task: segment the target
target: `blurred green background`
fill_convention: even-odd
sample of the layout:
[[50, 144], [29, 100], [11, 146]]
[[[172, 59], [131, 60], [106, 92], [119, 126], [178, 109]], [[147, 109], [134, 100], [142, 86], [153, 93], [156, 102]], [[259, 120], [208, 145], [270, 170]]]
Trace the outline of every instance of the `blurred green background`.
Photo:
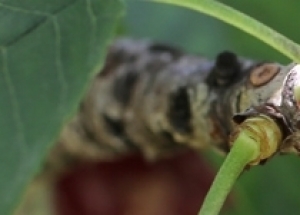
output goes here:
[[[130, 0], [127, 0], [127, 13], [124, 23], [126, 35], [135, 38], [145, 38], [179, 47], [190, 53], [199, 53], [212, 59], [219, 52], [223, 50], [231, 50], [243, 56], [255, 59], [273, 60], [286, 65], [290, 61], [282, 55], [266, 45], [241, 31], [219, 21], [215, 19], [193, 11], [168, 5]], [[233, 214], [252, 215], [261, 214], [265, 215], [300, 214], [300, 187], [297, 182], [300, 181], [300, 158], [293, 156], [278, 156], [273, 159], [263, 166], [255, 167], [243, 174], [235, 188], [235, 204], [231, 211], [229, 211], [225, 214]], [[300, 42], [300, 32], [298, 28], [300, 1], [292, 0], [253, 0], [249, 1], [233, 0], [223, 0], [222, 2], [231, 6], [253, 17], [297, 42]], [[209, 153], [208, 158], [217, 168], [219, 166], [223, 158]]]

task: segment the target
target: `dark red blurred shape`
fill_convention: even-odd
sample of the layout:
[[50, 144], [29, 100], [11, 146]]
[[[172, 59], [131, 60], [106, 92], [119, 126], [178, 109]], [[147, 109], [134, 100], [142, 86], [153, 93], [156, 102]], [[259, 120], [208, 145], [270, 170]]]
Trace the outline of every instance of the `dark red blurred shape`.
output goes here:
[[213, 172], [200, 156], [194, 153], [189, 152], [170, 159], [161, 160], [155, 163], [147, 163], [142, 158], [137, 156], [124, 159], [114, 162], [98, 163], [81, 166], [61, 177], [57, 185], [56, 200], [58, 215], [196, 215], [213, 179]]

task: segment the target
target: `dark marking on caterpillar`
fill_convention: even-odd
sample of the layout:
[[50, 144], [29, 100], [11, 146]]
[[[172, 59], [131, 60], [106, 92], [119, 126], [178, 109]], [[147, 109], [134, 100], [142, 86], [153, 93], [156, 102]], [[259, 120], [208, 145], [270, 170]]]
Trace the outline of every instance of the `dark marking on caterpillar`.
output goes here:
[[215, 87], [226, 87], [232, 84], [237, 82], [239, 80], [241, 67], [237, 57], [234, 53], [227, 51], [225, 51], [220, 53], [217, 57], [215, 65], [213, 69], [207, 79], [207, 83], [212, 86]]
[[109, 132], [116, 136], [122, 136], [124, 133], [124, 126], [122, 122], [118, 120], [115, 120], [105, 115], [103, 115], [103, 118], [105, 122], [107, 129]]
[[114, 84], [112, 91], [113, 95], [116, 99], [119, 102], [124, 106], [125, 106], [129, 103], [131, 95], [132, 95], [132, 91], [138, 79], [138, 73], [135, 71], [133, 70], [117, 78]]
[[236, 98], [235, 105], [236, 112], [238, 113], [242, 110], [240, 110], [240, 106], [242, 93], [241, 91], [237, 94]]
[[137, 145], [130, 139], [126, 133], [124, 128], [125, 128], [124, 124], [119, 120], [116, 120], [109, 117], [105, 115], [103, 115], [103, 118], [107, 126], [106, 125], [108, 132], [109, 132], [115, 136], [123, 140], [126, 145], [132, 149], [135, 148], [133, 149], [137, 148]]
[[106, 76], [111, 74], [111, 73], [115, 72], [115, 70], [122, 62], [117, 58], [119, 57], [117, 57], [111, 53], [109, 53], [106, 58], [105, 62], [104, 67], [97, 75], [98, 78], [102, 78]]
[[163, 137], [165, 139], [166, 139], [167, 142], [172, 143], [176, 143], [176, 141], [175, 141], [173, 136], [171, 132], [167, 131], [163, 131], [158, 134]]
[[192, 126], [190, 125], [190, 121], [192, 116], [191, 114], [189, 96], [186, 88], [184, 87], [179, 87], [179, 89], [177, 89], [177, 91], [170, 95], [169, 102], [170, 102], [169, 111], [167, 114], [167, 116], [171, 125], [172, 125], [175, 130], [181, 133], [191, 133], [192, 131]]
[[132, 63], [137, 60], [138, 56], [135, 54], [129, 53], [125, 50], [121, 48], [118, 48], [112, 47], [106, 58], [106, 60], [104, 66], [104, 67], [100, 73], [98, 73], [98, 77], [100, 78], [110, 74], [111, 73], [115, 72], [116, 68], [120, 65], [128, 63]]

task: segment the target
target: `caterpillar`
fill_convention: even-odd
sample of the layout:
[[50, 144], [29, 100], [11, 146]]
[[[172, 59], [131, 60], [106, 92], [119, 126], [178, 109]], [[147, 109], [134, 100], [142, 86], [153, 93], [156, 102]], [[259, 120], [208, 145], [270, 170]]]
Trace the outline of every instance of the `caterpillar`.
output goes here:
[[[162, 44], [141, 40], [119, 39], [109, 48], [104, 68], [94, 78], [85, 96], [79, 106], [77, 115], [63, 129], [57, 143], [50, 152], [46, 162], [46, 169], [63, 169], [80, 161], [111, 160], [134, 153], [141, 153], [147, 160], [152, 161], [179, 153], [188, 149], [200, 151], [206, 147], [211, 146], [225, 153], [229, 151], [228, 136], [236, 123], [241, 122], [245, 116], [259, 112], [257, 107], [264, 109], [274, 117], [280, 120], [283, 128], [287, 127], [285, 118], [274, 113], [275, 108], [265, 103], [279, 90], [286, 79], [288, 72], [294, 65], [283, 66], [275, 62], [267, 61], [256, 61], [241, 57], [227, 50], [218, 54], [215, 59], [210, 60], [198, 55], [187, 54], [180, 50]], [[286, 134], [290, 133], [287, 128]]]

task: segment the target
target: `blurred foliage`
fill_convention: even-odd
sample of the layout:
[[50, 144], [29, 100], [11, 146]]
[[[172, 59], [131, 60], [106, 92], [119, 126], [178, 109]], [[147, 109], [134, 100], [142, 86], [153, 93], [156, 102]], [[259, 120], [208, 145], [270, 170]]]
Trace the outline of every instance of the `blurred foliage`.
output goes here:
[[20, 0], [0, 0], [0, 107], [1, 111], [0, 128], [0, 215], [11, 214], [20, 199], [25, 187], [35, 174], [43, 168], [41, 164], [49, 147], [55, 140], [64, 122], [68, 120], [77, 107], [91, 75], [100, 69], [103, 64], [107, 45], [111, 39], [115, 28], [115, 24], [120, 16], [123, 8], [119, 0], [102, 0], [87, 2], [83, 1], [58, 0], [46, 2], [39, 0], [24, 1]]
[[[282, 55], [266, 45], [241, 31], [210, 17], [186, 9], [153, 3], [127, 0], [127, 14], [125, 22], [126, 34], [131, 37], [138, 38], [146, 38], [179, 47], [191, 53], [200, 53], [212, 59], [219, 52], [223, 50], [230, 50], [247, 57], [255, 59], [273, 60], [286, 65], [290, 61]], [[300, 159], [295, 156], [277, 156], [262, 166], [253, 168], [242, 175], [235, 190], [235, 204], [232, 210], [226, 214], [244, 214], [242, 215], [267, 214], [277, 215], [286, 214], [300, 214], [299, 202], [300, 198], [300, 190], [297, 185], [298, 179], [300, 176]], [[298, 8], [300, 8], [300, 1], [286, 0], [277, 0], [276, 3], [271, 0], [267, 0], [263, 1], [259, 0], [246, 1], [234, 0], [223, 0], [223, 2], [253, 17], [297, 42], [300, 42], [300, 33], [295, 24], [298, 19]], [[211, 157], [211, 152], [209, 158], [215, 164], [219, 165], [222, 159], [218, 156]]]

